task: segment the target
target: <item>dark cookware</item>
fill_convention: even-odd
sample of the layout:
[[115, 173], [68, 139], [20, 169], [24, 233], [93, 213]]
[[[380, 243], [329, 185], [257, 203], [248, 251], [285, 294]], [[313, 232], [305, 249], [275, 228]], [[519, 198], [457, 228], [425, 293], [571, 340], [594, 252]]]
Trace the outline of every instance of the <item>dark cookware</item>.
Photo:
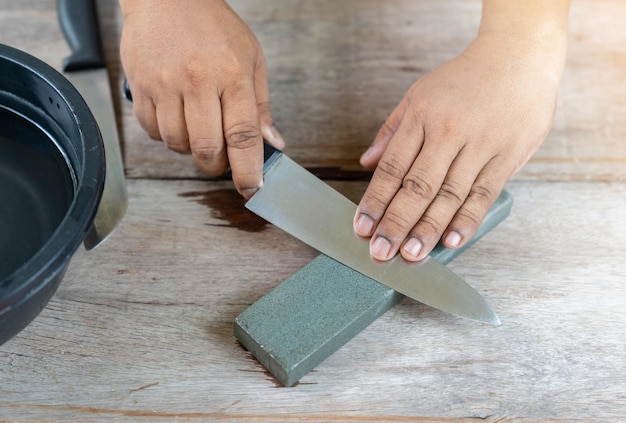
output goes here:
[[76, 89], [58, 72], [40, 60], [13, 48], [0, 44], [0, 345], [18, 333], [39, 314], [57, 289], [71, 258], [85, 237], [93, 221], [103, 190], [105, 167], [104, 149], [98, 127], [88, 107]]

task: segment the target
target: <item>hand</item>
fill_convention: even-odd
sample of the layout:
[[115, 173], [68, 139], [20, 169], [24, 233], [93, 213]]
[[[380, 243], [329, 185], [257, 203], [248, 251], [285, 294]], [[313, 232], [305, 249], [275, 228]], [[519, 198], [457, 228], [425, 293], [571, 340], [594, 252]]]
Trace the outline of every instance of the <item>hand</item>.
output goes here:
[[462, 55], [428, 74], [414, 84], [380, 130], [372, 145], [361, 157], [361, 164], [367, 167], [377, 166], [372, 179], [357, 209], [354, 225], [357, 234], [371, 238], [370, 253], [375, 260], [389, 260], [399, 252], [407, 261], [422, 260], [443, 236], [445, 247], [454, 248], [462, 246], [475, 232], [510, 177], [525, 164], [548, 134], [554, 115], [560, 68], [547, 65], [542, 54], [545, 50], [528, 44], [528, 40], [508, 39], [497, 33], [485, 33], [477, 38]]
[[208, 175], [215, 176], [223, 173], [230, 165], [235, 186], [244, 197], [250, 197], [262, 184], [263, 136], [277, 148], [283, 148], [284, 142], [272, 123], [266, 74], [266, 63], [259, 43], [248, 27], [223, 0], [151, 1], [121, 0], [124, 17], [120, 53], [126, 76], [133, 95], [134, 111], [141, 125], [153, 139], [163, 141], [171, 149], [181, 153], [191, 153], [197, 166]]

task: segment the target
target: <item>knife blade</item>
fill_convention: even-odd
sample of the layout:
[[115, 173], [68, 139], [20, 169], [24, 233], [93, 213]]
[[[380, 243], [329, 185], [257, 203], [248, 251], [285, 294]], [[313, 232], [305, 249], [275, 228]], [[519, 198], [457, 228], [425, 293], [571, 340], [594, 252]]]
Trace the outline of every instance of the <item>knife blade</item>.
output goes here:
[[72, 51], [70, 56], [64, 59], [62, 68], [66, 77], [78, 89], [94, 116], [100, 130], [105, 148], [106, 168], [104, 191], [93, 223], [84, 241], [85, 248], [89, 250], [101, 244], [112, 233], [124, 216], [128, 204], [123, 165], [108, 74], [101, 45], [97, 12], [94, 0], [58, 0], [57, 7], [61, 28]]
[[264, 184], [245, 204], [246, 208], [322, 253], [408, 297], [440, 310], [474, 320], [500, 325], [499, 319], [485, 299], [459, 276], [429, 256], [418, 263], [408, 263], [398, 256], [387, 262], [379, 262], [372, 259], [369, 253], [369, 241], [360, 237], [354, 233], [352, 222], [356, 209], [355, 204], [282, 153], [265, 143]]

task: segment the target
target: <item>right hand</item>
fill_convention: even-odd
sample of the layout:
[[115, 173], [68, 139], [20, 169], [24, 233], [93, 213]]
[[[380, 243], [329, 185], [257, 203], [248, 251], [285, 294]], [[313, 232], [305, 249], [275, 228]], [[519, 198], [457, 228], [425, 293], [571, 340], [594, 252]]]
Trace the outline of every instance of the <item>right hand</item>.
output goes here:
[[230, 165], [234, 184], [239, 193], [248, 199], [262, 184], [263, 138], [279, 149], [285, 147], [282, 138], [274, 127], [270, 110], [265, 60], [259, 43], [249, 28], [223, 0], [195, 0], [155, 2], [151, 0], [120, 0], [124, 21], [120, 51], [122, 63], [133, 97], [134, 111], [138, 120], [151, 138], [162, 141], [171, 149], [181, 153], [191, 153], [198, 168], [210, 176], [221, 175]]

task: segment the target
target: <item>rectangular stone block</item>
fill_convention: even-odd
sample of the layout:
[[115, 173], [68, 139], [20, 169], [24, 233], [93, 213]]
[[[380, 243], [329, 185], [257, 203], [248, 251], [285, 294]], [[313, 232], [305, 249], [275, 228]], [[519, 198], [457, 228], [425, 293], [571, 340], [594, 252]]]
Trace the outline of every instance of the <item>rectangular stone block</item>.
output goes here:
[[[324, 255], [320, 255], [300, 270], [238, 315], [234, 323], [235, 334], [240, 343], [281, 383], [287, 387], [291, 386], [404, 297], [400, 294], [379, 283]], [[492, 229], [509, 215], [513, 200], [508, 191], [503, 191], [473, 238], [463, 248], [451, 250], [439, 245], [432, 251], [431, 256], [445, 265]]]

